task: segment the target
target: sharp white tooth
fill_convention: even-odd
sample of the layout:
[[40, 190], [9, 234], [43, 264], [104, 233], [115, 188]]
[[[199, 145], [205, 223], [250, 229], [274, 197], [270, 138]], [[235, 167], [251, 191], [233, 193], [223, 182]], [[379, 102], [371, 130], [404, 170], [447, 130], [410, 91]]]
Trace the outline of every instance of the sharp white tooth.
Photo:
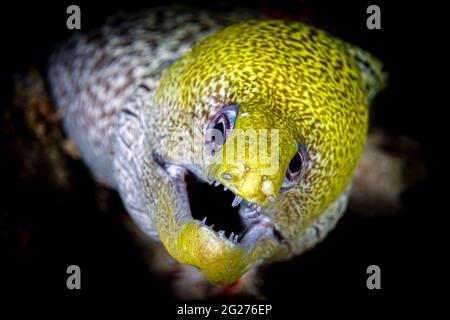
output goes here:
[[232, 178], [232, 176], [231, 175], [227, 173], [223, 173], [222, 175], [222, 179], [223, 178], [227, 180], [231, 180]]
[[261, 205], [260, 207], [259, 205], [256, 210], [258, 212], [260, 212], [262, 209]]
[[234, 234], [232, 231], [228, 239], [232, 241], [234, 238]]
[[227, 191], [229, 189], [226, 187], [224, 187], [224, 191]]
[[206, 221], [207, 217], [205, 216], [202, 221], [203, 224], [206, 224]]
[[216, 224], [212, 224], [209, 228], [213, 230], [213, 228], [215, 225]]
[[275, 200], [273, 196], [269, 196], [267, 199], [268, 202], [273, 203], [275, 202]]
[[239, 236], [237, 233], [234, 238], [234, 241], [237, 242], [239, 238]]
[[225, 233], [226, 232], [222, 230], [218, 232], [219, 236], [223, 238]]
[[220, 185], [220, 182], [218, 181], [216, 181], [214, 185], [216, 187]]
[[238, 205], [239, 205], [239, 204], [242, 200], [243, 199], [239, 196], [235, 196], [235, 197], [232, 203], [232, 207], [234, 207]]
[[212, 180], [209, 182], [209, 186], [210, 185], [214, 184], [214, 180]]

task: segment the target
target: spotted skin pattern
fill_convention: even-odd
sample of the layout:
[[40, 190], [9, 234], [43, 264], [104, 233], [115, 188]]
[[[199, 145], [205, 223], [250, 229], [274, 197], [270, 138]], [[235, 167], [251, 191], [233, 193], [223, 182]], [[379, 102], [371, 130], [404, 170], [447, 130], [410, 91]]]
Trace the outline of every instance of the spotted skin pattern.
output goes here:
[[139, 85], [145, 81], [149, 87], [154, 88], [164, 71], [196, 43], [210, 34], [232, 23], [256, 16], [243, 10], [229, 12], [204, 10], [194, 10], [181, 6], [159, 7], [132, 15], [122, 13], [108, 19], [102, 27], [85, 34], [77, 34], [72, 37], [49, 59], [49, 80], [52, 93], [57, 105], [64, 114], [64, 126], [69, 135], [80, 149], [83, 159], [99, 179], [112, 186], [117, 187], [113, 171], [115, 125], [117, 114]]
[[[267, 127], [280, 129], [283, 138], [280, 142], [280, 169], [275, 176], [275, 190], [279, 190], [288, 164], [296, 149], [293, 142], [297, 141], [306, 145], [310, 161], [305, 177], [296, 187], [280, 195], [277, 203], [267, 211], [276, 219], [284, 238], [297, 239], [304, 229], [333, 202], [349, 183], [364, 147], [368, 123], [368, 99], [365, 93], [360, 70], [347, 44], [319, 30], [297, 22], [269, 21], [254, 20], [232, 26], [213, 35], [197, 46], [173, 66], [162, 80], [157, 93], [157, 106], [168, 106], [180, 113], [187, 113], [196, 118], [203, 118], [203, 123], [222, 106], [236, 103], [240, 104], [240, 112], [248, 112], [249, 116], [237, 121], [236, 128], [256, 128], [265, 122]], [[190, 117], [175, 116], [165, 120], [163, 127], [188, 126]], [[219, 176], [230, 167], [216, 169], [214, 177], [232, 190], [233, 186]], [[170, 159], [171, 155], [166, 152], [166, 157]]]
[[[283, 259], [302, 252], [321, 240], [334, 226], [345, 209], [352, 176], [363, 150], [368, 128], [368, 104], [386, 82], [381, 63], [369, 54], [322, 31], [301, 23], [272, 20], [248, 20], [258, 16], [240, 13], [214, 14], [208, 11], [164, 8], [145, 13], [121, 23], [111, 22], [97, 33], [72, 39], [52, 61], [49, 73], [53, 96], [63, 112], [66, 130], [75, 141], [85, 161], [96, 175], [118, 189], [127, 210], [142, 230], [155, 239], [159, 239], [176, 260], [199, 268], [211, 283], [229, 284], [240, 277], [251, 267], [265, 260]], [[246, 200], [265, 207], [259, 218], [257, 237], [239, 244], [224, 238], [199, 221], [191, 219], [183, 176], [185, 170], [190, 170], [205, 181], [216, 180]], [[175, 131], [190, 141], [203, 141], [209, 120], [225, 106], [238, 105], [239, 109], [235, 127], [220, 153], [204, 163], [177, 167], [170, 164], [190, 164], [185, 152], [180, 155]], [[277, 129], [279, 157], [277, 170], [269, 174], [264, 173], [262, 164], [244, 152], [231, 164], [217, 161], [243, 131], [237, 129]], [[309, 159], [304, 162], [302, 178], [292, 189], [280, 192], [288, 165], [301, 143], [305, 148]], [[249, 211], [241, 206], [242, 221], [250, 221]], [[203, 145], [196, 142], [191, 148], [200, 149]]]

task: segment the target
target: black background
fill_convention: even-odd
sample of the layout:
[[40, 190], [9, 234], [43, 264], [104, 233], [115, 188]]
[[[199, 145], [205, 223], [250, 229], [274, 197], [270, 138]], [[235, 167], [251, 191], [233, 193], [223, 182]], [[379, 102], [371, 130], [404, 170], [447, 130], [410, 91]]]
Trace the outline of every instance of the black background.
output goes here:
[[[43, 181], [23, 183], [17, 182], [16, 159], [5, 152], [2, 169], [2, 231], [2, 251], [0, 260], [4, 268], [0, 280], [0, 290], [14, 297], [51, 297], [70, 301], [85, 297], [95, 299], [112, 296], [121, 298], [133, 296], [144, 298], [147, 304], [139, 306], [146, 308], [159, 305], [155, 299], [171, 298], [168, 289], [149, 274], [138, 250], [118, 218], [89, 211], [94, 187], [85, 168], [80, 164], [79, 183], [83, 183], [83, 190], [72, 197], [42, 188]], [[436, 197], [430, 179], [402, 195], [403, 211], [394, 217], [366, 218], [355, 216], [345, 216], [334, 232], [317, 248], [293, 261], [276, 264], [267, 271], [263, 291], [269, 298], [284, 301], [283, 308], [296, 312], [313, 302], [321, 304], [337, 300], [344, 309], [363, 304], [375, 309], [383, 309], [389, 305], [399, 305], [400, 301], [419, 301], [436, 293], [435, 289], [444, 286], [445, 273], [440, 259], [448, 253], [440, 248], [442, 233], [436, 231], [446, 212], [435, 209]], [[405, 133], [420, 142], [423, 148], [421, 155], [431, 178], [435, 173], [434, 131], [436, 116], [443, 104], [436, 96], [443, 84], [430, 71], [441, 71], [442, 52], [437, 48], [443, 39], [437, 36], [439, 17], [443, 9], [430, 3], [414, 4], [410, 2], [368, 1], [320, 1], [281, 1], [245, 2], [246, 5], [272, 10], [279, 9], [290, 15], [300, 12], [305, 16], [305, 7], [313, 23], [352, 43], [358, 44], [384, 61], [391, 75], [391, 85], [378, 98], [374, 107], [374, 121], [393, 134]], [[2, 100], [8, 101], [12, 95], [11, 76], [29, 66], [36, 66], [45, 74], [45, 61], [53, 45], [73, 32], [66, 29], [66, 9], [69, 4], [79, 4], [82, 14], [82, 30], [87, 30], [99, 25], [111, 14], [120, 9], [133, 11], [155, 2], [113, 1], [94, 4], [87, 1], [60, 1], [50, 4], [20, 2], [1, 5], [1, 52]], [[66, 268], [70, 263], [80, 265], [83, 273], [83, 289], [79, 291], [68, 291], [65, 286]], [[382, 272], [382, 291], [369, 291], [366, 287], [366, 267], [371, 264], [380, 265]], [[382, 12], [382, 30], [368, 30], [365, 26], [367, 15], [365, 11], [369, 4], [379, 4]], [[25, 249], [17, 245], [13, 229], [22, 227], [32, 231], [33, 236]]]

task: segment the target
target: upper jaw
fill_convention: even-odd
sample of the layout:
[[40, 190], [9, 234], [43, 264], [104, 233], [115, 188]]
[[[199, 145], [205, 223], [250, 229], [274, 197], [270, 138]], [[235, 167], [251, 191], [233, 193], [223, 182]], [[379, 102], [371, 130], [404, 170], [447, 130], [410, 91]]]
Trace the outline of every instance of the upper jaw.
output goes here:
[[[206, 225], [207, 218], [202, 221], [193, 218], [191, 212], [172, 212], [174, 216], [183, 216], [178, 219], [180, 225], [166, 230], [157, 230], [163, 243], [173, 257], [182, 263], [193, 265], [201, 269], [206, 278], [212, 283], [227, 284], [234, 282], [246, 272], [250, 266], [270, 256], [276, 249], [280, 243], [273, 221], [267, 216], [263, 214], [263, 207], [236, 196], [234, 205], [240, 204], [240, 215], [245, 228], [243, 232], [239, 235], [233, 233], [227, 236], [223, 231], [216, 231], [211, 227]], [[160, 157], [157, 162], [175, 183], [181, 199], [188, 199], [185, 180], [187, 170], [192, 171], [198, 176], [201, 170], [166, 163]], [[210, 179], [209, 183], [220, 185], [218, 182]], [[188, 202], [183, 208], [189, 208]], [[158, 220], [158, 215], [153, 218]], [[171, 239], [166, 241], [163, 239]]]
[[246, 200], [248, 203], [261, 208], [268, 207], [274, 204], [278, 196], [276, 189], [276, 182], [273, 175], [267, 175], [264, 170], [257, 167], [251, 167], [241, 163], [222, 165], [214, 163], [209, 166], [208, 167], [206, 175], [208, 183], [216, 185], [221, 184], [227, 189], [233, 192], [238, 197]]

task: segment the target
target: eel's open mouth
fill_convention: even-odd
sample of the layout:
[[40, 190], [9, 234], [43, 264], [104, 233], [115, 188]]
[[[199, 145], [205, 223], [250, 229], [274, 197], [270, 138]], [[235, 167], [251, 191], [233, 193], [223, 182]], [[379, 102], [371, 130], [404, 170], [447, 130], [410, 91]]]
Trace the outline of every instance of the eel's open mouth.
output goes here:
[[230, 283], [236, 280], [246, 272], [251, 265], [271, 255], [280, 242], [281, 237], [270, 217], [264, 214], [264, 208], [249, 202], [236, 195], [219, 182], [212, 180], [206, 183], [187, 167], [167, 163], [158, 155], [154, 154], [154, 159], [168, 175], [175, 185], [180, 198], [183, 202], [183, 211], [189, 212], [174, 212], [173, 215], [182, 215], [182, 219], [177, 217], [177, 221], [187, 221], [189, 237], [182, 227], [177, 231], [170, 230], [167, 232], [178, 233], [169, 235], [169, 239], [176, 239], [175, 249], [169, 250], [167, 244], [163, 242], [171, 255], [178, 261], [198, 267], [211, 282], [223, 284]]
[[[207, 183], [201, 180], [190, 171], [186, 170], [185, 180], [192, 217], [207, 225], [220, 236], [239, 244], [245, 248], [249, 248], [260, 236], [272, 236], [276, 238], [280, 237], [270, 217], [265, 215], [262, 207], [251, 203], [234, 194], [234, 193], [217, 181], [211, 181]], [[207, 212], [207, 216], [200, 213]]]

